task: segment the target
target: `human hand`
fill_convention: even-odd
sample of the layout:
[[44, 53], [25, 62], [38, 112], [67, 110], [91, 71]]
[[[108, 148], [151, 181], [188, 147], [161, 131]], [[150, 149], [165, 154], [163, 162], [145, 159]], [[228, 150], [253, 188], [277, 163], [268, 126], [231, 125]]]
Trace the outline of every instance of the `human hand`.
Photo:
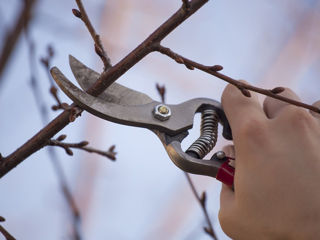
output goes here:
[[[221, 202], [219, 216], [221, 227], [227, 235], [236, 240], [290, 239], [320, 239], [320, 156], [319, 152], [320, 146], [320, 115], [315, 113], [311, 114], [307, 110], [270, 98], [266, 98], [263, 108], [259, 103], [255, 94], [251, 92], [252, 98], [245, 97], [235, 86], [227, 85], [222, 97], [222, 104], [232, 130], [236, 163], [236, 167], [234, 185], [235, 191], [223, 184], [220, 198]], [[287, 89], [281, 94], [291, 98], [299, 99], [291, 90]]]

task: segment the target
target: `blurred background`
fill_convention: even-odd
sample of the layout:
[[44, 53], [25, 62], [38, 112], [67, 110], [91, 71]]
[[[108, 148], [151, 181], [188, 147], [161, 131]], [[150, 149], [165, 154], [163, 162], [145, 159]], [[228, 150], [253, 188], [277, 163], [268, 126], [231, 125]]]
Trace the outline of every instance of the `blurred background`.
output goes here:
[[[191, 191], [184, 175], [170, 160], [157, 137], [148, 130], [124, 126], [101, 120], [84, 112], [81, 117], [57, 134], [67, 134], [66, 142], [89, 141], [91, 146], [107, 151], [110, 145], [116, 144], [117, 160], [113, 162], [98, 155], [74, 150], [74, 156], [68, 156], [63, 149], [55, 149], [58, 160], [62, 166], [67, 182], [81, 215], [80, 230], [81, 239], [134, 239], [193, 239], [208, 240], [212, 238], [203, 231], [206, 221], [199, 205]], [[297, 92], [303, 101], [311, 104], [319, 99], [320, 39], [320, 0], [291, 0], [227, 1], [210, 1], [180, 26], [163, 41], [163, 45], [168, 47], [184, 56], [206, 65], [220, 64], [225, 67], [222, 72], [236, 79], [244, 79], [257, 86], [267, 88], [286, 86]], [[77, 8], [74, 1], [62, 1], [37, 0], [33, 7], [33, 13], [27, 32], [21, 34], [0, 77], [0, 151], [3, 156], [7, 156], [24, 143], [44, 126], [44, 122], [52, 119], [59, 114], [49, 109], [56, 102], [49, 93], [50, 84], [47, 73], [40, 62], [40, 58], [46, 56], [49, 44], [54, 50], [54, 56], [50, 65], [59, 67], [70, 80], [75, 81], [68, 65], [68, 55], [71, 54], [98, 72], [102, 72], [102, 64], [95, 54], [92, 41], [83, 23], [72, 14], [71, 9]], [[2, 225], [17, 239], [74, 239], [73, 223], [69, 208], [62, 193], [58, 178], [46, 149], [41, 149], [0, 180], [0, 215], [7, 219]], [[90, 18], [100, 36], [113, 64], [125, 56], [180, 7], [181, 0], [82, 0]], [[118, 82], [126, 86], [145, 93], [154, 99], [161, 100], [155, 88], [156, 82], [167, 87], [166, 102], [172, 104], [179, 103], [195, 97], [206, 97], [219, 100], [226, 83], [198, 70], [190, 71], [163, 55], [153, 53], [145, 58], [125, 74]], [[218, 223], [219, 195], [221, 184], [212, 178], [191, 175], [199, 193], [207, 191], [207, 208], [218, 239], [229, 239], [222, 231]], [[4, 45], [6, 36], [14, 27], [23, 5], [23, 0], [0, 0], [0, 50]], [[195, 116], [195, 126], [183, 144], [186, 149], [199, 134], [199, 116]], [[31, 74], [37, 81], [41, 98], [35, 98], [32, 88]], [[42, 119], [38, 106], [40, 99], [48, 111], [48, 120]], [[220, 136], [215, 151], [228, 143]], [[59, 90], [59, 97], [64, 101], [70, 103], [69, 99]], [[30, 42], [34, 42], [34, 51], [30, 51]]]

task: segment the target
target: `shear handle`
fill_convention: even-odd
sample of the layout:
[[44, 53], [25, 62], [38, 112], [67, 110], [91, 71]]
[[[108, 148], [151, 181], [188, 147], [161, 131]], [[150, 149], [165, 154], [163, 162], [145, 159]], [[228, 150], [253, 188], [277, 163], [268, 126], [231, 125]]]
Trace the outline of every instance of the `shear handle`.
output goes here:
[[158, 136], [162, 142], [170, 158], [177, 167], [184, 171], [189, 173], [202, 175], [209, 176], [213, 177], [222, 182], [230, 186], [233, 186], [234, 168], [229, 165], [229, 160], [227, 157], [220, 159], [213, 157], [209, 160], [205, 159], [199, 159], [186, 153], [182, 149], [181, 144], [182, 140], [189, 134], [186, 132], [172, 137], [164, 133], [158, 131], [154, 131]]

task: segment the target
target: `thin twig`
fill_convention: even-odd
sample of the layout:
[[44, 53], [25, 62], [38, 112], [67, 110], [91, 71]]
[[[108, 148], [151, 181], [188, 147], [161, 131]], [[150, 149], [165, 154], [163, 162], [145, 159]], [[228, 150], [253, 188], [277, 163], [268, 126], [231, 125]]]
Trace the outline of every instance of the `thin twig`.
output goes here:
[[21, 10], [21, 11], [17, 17], [16, 23], [13, 26], [11, 30], [7, 33], [6, 37], [2, 40], [4, 43], [2, 48], [0, 52], [0, 82], [1, 84], [3, 78], [2, 77], [3, 72], [16, 45], [18, 39], [23, 31], [24, 27], [28, 25], [32, 18], [32, 11], [35, 6], [37, 1], [35, 0], [25, 0], [21, 2], [23, 2], [23, 6]]
[[116, 152], [114, 152], [115, 146], [116, 145], [113, 145], [106, 151], [99, 150], [91, 147], [87, 147], [87, 145], [90, 143], [86, 141], [82, 141], [78, 143], [67, 143], [60, 141], [62, 140], [55, 139], [51, 139], [50, 141], [49, 139], [47, 145], [52, 146], [57, 146], [62, 148], [65, 149], [66, 153], [69, 155], [73, 155], [73, 153], [71, 149], [72, 148], [83, 150], [87, 152], [94, 153], [101, 155], [110, 159], [111, 160], [115, 161], [116, 159]]
[[162, 104], [163, 103], [165, 103], [166, 88], [165, 85], [162, 85], [161, 87], [161, 85], [157, 83], [156, 86], [157, 91], [160, 96]]
[[290, 104], [308, 109], [315, 112], [320, 113], [320, 109], [314, 106], [310, 105], [291, 99], [285, 97], [280, 95], [279, 94], [283, 88], [279, 87], [270, 90], [256, 87], [234, 79], [219, 72], [222, 68], [220, 65], [208, 66], [203, 65], [186, 58], [174, 52], [168, 48], [160, 45], [155, 46], [155, 50], [171, 58], [180, 64], [184, 64], [188, 69], [192, 69], [196, 68], [202, 71], [206, 72], [223, 80], [237, 87], [245, 96], [250, 97], [248, 90], [262, 94], [282, 101], [286, 102]]
[[[0, 233], [4, 236], [6, 240], [16, 240], [1, 224], [0, 226]], [[4, 222], [5, 221], [5, 217], [4, 219], [1, 215], [0, 218], [0, 222]]]
[[218, 239], [214, 231], [213, 226], [208, 213], [206, 206], [206, 192], [203, 192], [201, 198], [199, 195], [195, 187], [189, 174], [185, 172], [185, 175], [193, 193], [200, 205], [203, 212], [205, 216], [206, 221], [208, 225], [207, 227], [204, 227], [204, 231], [214, 239], [216, 240]]
[[47, 52], [46, 56], [41, 57], [40, 60], [41, 63], [47, 75], [50, 85], [50, 89], [49, 91], [51, 95], [52, 95], [56, 102], [56, 105], [54, 105], [50, 108], [55, 111], [58, 110], [65, 110], [70, 111], [70, 119], [75, 119], [74, 113], [74, 109], [68, 104], [63, 102], [62, 103], [58, 95], [58, 91], [57, 87], [56, 87], [51, 75], [50, 74], [50, 70], [51, 62], [54, 56], [54, 50], [52, 46], [48, 44], [47, 48]]
[[1, 224], [0, 226], [0, 231], [2, 235], [7, 239], [5, 240], [15, 240], [15, 239]]
[[104, 70], [108, 70], [112, 65], [110, 59], [107, 54], [102, 44], [100, 37], [96, 32], [88, 16], [81, 0], [76, 0], [79, 10], [75, 9], [72, 10], [74, 15], [82, 20], [86, 26], [94, 42], [95, 51], [101, 59], [104, 65]]

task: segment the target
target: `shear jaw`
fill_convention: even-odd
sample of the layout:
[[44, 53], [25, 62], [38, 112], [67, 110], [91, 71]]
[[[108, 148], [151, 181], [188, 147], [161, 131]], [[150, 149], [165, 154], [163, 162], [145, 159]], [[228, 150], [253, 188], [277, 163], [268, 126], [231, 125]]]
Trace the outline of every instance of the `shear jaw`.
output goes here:
[[[90, 113], [106, 120], [122, 124], [127, 125], [140, 127], [162, 131], [170, 135], [175, 135], [192, 128], [194, 115], [198, 111], [205, 105], [211, 105], [215, 107], [223, 119], [224, 115], [219, 102], [210, 99], [202, 98], [193, 99], [177, 105], [166, 105], [171, 109], [171, 114], [170, 118], [164, 121], [155, 118], [153, 112], [155, 107], [161, 103], [153, 100], [146, 95], [128, 88], [116, 83], [112, 84], [109, 88], [105, 90], [103, 94], [98, 97], [95, 97], [81, 90], [69, 81], [57, 67], [52, 67], [51, 72], [54, 79], [59, 86], [65, 93], [69, 97], [78, 105]], [[70, 55], [70, 65], [76, 79], [85, 90], [98, 79], [99, 74], [89, 68]]]

